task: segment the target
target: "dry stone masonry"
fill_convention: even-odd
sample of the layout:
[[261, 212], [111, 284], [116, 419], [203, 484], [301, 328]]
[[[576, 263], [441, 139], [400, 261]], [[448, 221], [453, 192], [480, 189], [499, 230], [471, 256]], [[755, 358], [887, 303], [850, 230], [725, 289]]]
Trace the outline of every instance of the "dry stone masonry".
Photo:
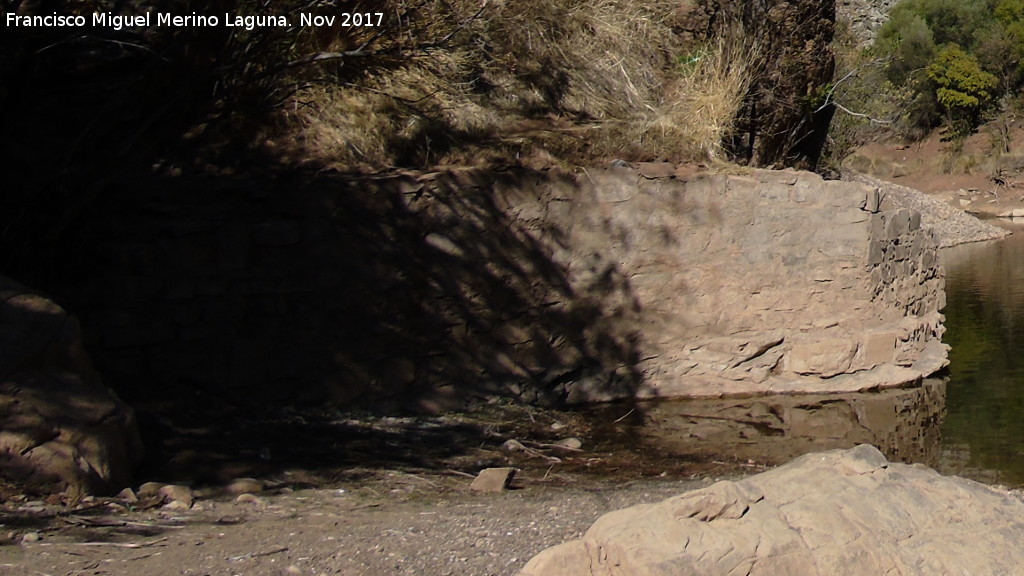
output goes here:
[[770, 392], [843, 392], [914, 383], [946, 363], [942, 335], [943, 275], [932, 240], [913, 211], [888, 210], [879, 189], [858, 183], [824, 181], [811, 173], [750, 170], [738, 175], [685, 173], [671, 165], [647, 164], [632, 168], [538, 171], [520, 168], [399, 174], [358, 178], [325, 176], [316, 182], [233, 182], [223, 188], [148, 185], [144, 195], [131, 185], [100, 209], [81, 254], [68, 255], [90, 265], [58, 297], [83, 318], [89, 348], [108, 383], [142, 397], [186, 397], [181, 388], [319, 402], [385, 404], [433, 411], [499, 395], [548, 404], [592, 402], [629, 397], [713, 396]]
[[[942, 342], [943, 272], [937, 260], [934, 237], [920, 229], [920, 216], [908, 210], [883, 211], [883, 197], [877, 188], [842, 182], [826, 182], [811, 173], [756, 171], [744, 176], [704, 175], [682, 182], [671, 180], [639, 180], [628, 171], [592, 175], [574, 204], [580, 214], [604, 214], [612, 234], [601, 249], [630, 278], [630, 289], [638, 302], [637, 327], [642, 344], [637, 368], [643, 376], [637, 397], [712, 396], [769, 392], [842, 392], [911, 383], [945, 366], [945, 348]], [[570, 399], [592, 400], [596, 394], [584, 385], [579, 390], [570, 384]], [[589, 225], [578, 234], [590, 236], [601, 228]], [[588, 205], [586, 186], [593, 186], [593, 205]], [[579, 240], [577, 246], [595, 245], [593, 239]]]

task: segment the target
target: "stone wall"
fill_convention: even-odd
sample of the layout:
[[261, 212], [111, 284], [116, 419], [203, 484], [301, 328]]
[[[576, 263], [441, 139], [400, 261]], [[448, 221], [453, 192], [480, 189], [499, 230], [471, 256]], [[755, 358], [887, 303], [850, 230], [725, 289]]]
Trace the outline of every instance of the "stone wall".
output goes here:
[[580, 211], [606, 212], [620, 238], [610, 238], [604, 253], [618, 263], [629, 279], [640, 308], [641, 359], [636, 367], [643, 376], [637, 396], [654, 397], [773, 392], [847, 391], [909, 382], [940, 368], [945, 362], [940, 309], [944, 305], [943, 272], [936, 258], [934, 237], [920, 229], [920, 216], [907, 210], [887, 211], [878, 189], [855, 184], [823, 181], [811, 173], [754, 171], [745, 176], [702, 176], [683, 183], [670, 180], [637, 182], [632, 174], [610, 172], [591, 178], [598, 197], [597, 205], [587, 208], [577, 199]]
[[941, 344], [942, 271], [935, 259], [934, 243], [912, 212], [886, 210], [877, 190], [861, 184], [823, 181], [811, 173], [751, 171], [741, 176], [674, 174], [675, 166], [652, 164], [638, 167], [580, 171], [474, 170], [361, 178], [325, 176], [315, 181], [176, 180], [135, 183], [108, 197], [65, 257], [79, 265], [51, 292], [82, 317], [89, 347], [105, 379], [131, 400], [186, 396], [196, 390], [247, 398], [437, 409], [497, 396], [551, 404], [641, 398], [805, 391], [838, 392], [911, 383], [945, 364], [945, 349]]

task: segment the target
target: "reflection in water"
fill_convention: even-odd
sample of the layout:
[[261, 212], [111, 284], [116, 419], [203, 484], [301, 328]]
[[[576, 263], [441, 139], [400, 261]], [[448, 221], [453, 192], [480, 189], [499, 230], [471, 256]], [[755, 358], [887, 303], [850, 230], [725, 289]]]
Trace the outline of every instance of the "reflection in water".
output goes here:
[[948, 418], [943, 426], [944, 452], [940, 470], [1016, 485], [1024, 484], [1024, 228], [1017, 226], [1014, 235], [1004, 240], [955, 247], [943, 251], [943, 259], [947, 269], [946, 343], [951, 344], [948, 395]]
[[[946, 384], [941, 380], [928, 380], [918, 387], [857, 394], [773, 396], [747, 398], [684, 400], [645, 403], [640, 406], [643, 416], [627, 422], [620, 418], [615, 426], [620, 432], [627, 428], [635, 443], [663, 455], [698, 456], [753, 462], [770, 465], [781, 464], [808, 452], [838, 448], [849, 448], [861, 443], [869, 443], [878, 447], [892, 460], [923, 463], [935, 466], [940, 452], [940, 424], [944, 411]], [[595, 421], [612, 422], [611, 418], [598, 416]]]
[[928, 464], [945, 473], [1019, 486], [1024, 484], [1024, 226], [1018, 226], [1008, 239], [943, 249], [942, 257], [947, 270], [946, 342], [952, 346], [947, 380], [928, 380], [920, 387], [859, 394], [782, 396], [739, 399], [687, 400], [642, 403], [629, 418], [622, 417], [621, 405], [597, 409], [593, 422], [608, 422], [605, 437], [611, 442], [626, 440], [636, 449], [670, 455], [750, 460], [760, 464], [780, 464], [806, 452], [870, 443], [879, 447], [890, 459]]

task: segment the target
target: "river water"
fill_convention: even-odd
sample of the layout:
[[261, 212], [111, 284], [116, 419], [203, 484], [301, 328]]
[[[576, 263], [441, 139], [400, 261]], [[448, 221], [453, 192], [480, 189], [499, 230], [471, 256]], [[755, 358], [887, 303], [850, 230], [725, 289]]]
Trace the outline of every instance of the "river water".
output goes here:
[[608, 449], [640, 450], [652, 459], [681, 457], [772, 466], [784, 463], [804, 453], [868, 443], [877, 446], [890, 460], [923, 463], [942, 472], [1015, 487], [1024, 486], [1024, 225], [1019, 225], [1008, 239], [959, 246], [941, 251], [947, 273], [946, 342], [951, 345], [949, 369], [917, 387], [856, 394], [775, 396], [746, 398], [646, 402], [632, 406], [612, 405], [589, 410], [593, 422], [607, 422], [594, 431], [608, 443]]
[[1024, 485], [1024, 226], [1016, 225], [1012, 236], [1002, 240], [960, 246], [943, 250], [942, 258], [947, 270], [946, 342], [951, 345], [946, 414], [941, 427], [942, 452], [938, 468], [942, 471], [1015, 486]]

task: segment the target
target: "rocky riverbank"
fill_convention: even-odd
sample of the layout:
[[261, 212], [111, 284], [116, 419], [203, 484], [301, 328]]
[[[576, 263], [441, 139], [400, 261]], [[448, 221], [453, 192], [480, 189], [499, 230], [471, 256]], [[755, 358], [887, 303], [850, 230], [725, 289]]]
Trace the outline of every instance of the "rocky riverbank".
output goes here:
[[1010, 574], [1018, 571], [1024, 556], [1018, 543], [1024, 536], [1024, 504], [1019, 494], [956, 478], [943, 477], [923, 467], [889, 463], [873, 446], [861, 445], [851, 450], [809, 454], [777, 469], [736, 482], [720, 482], [707, 489], [678, 496], [653, 505], [636, 506], [607, 515], [593, 525], [584, 538], [552, 548], [532, 560], [522, 572], [522, 576], [564, 576], [690, 574], [806, 575], [833, 574]]

